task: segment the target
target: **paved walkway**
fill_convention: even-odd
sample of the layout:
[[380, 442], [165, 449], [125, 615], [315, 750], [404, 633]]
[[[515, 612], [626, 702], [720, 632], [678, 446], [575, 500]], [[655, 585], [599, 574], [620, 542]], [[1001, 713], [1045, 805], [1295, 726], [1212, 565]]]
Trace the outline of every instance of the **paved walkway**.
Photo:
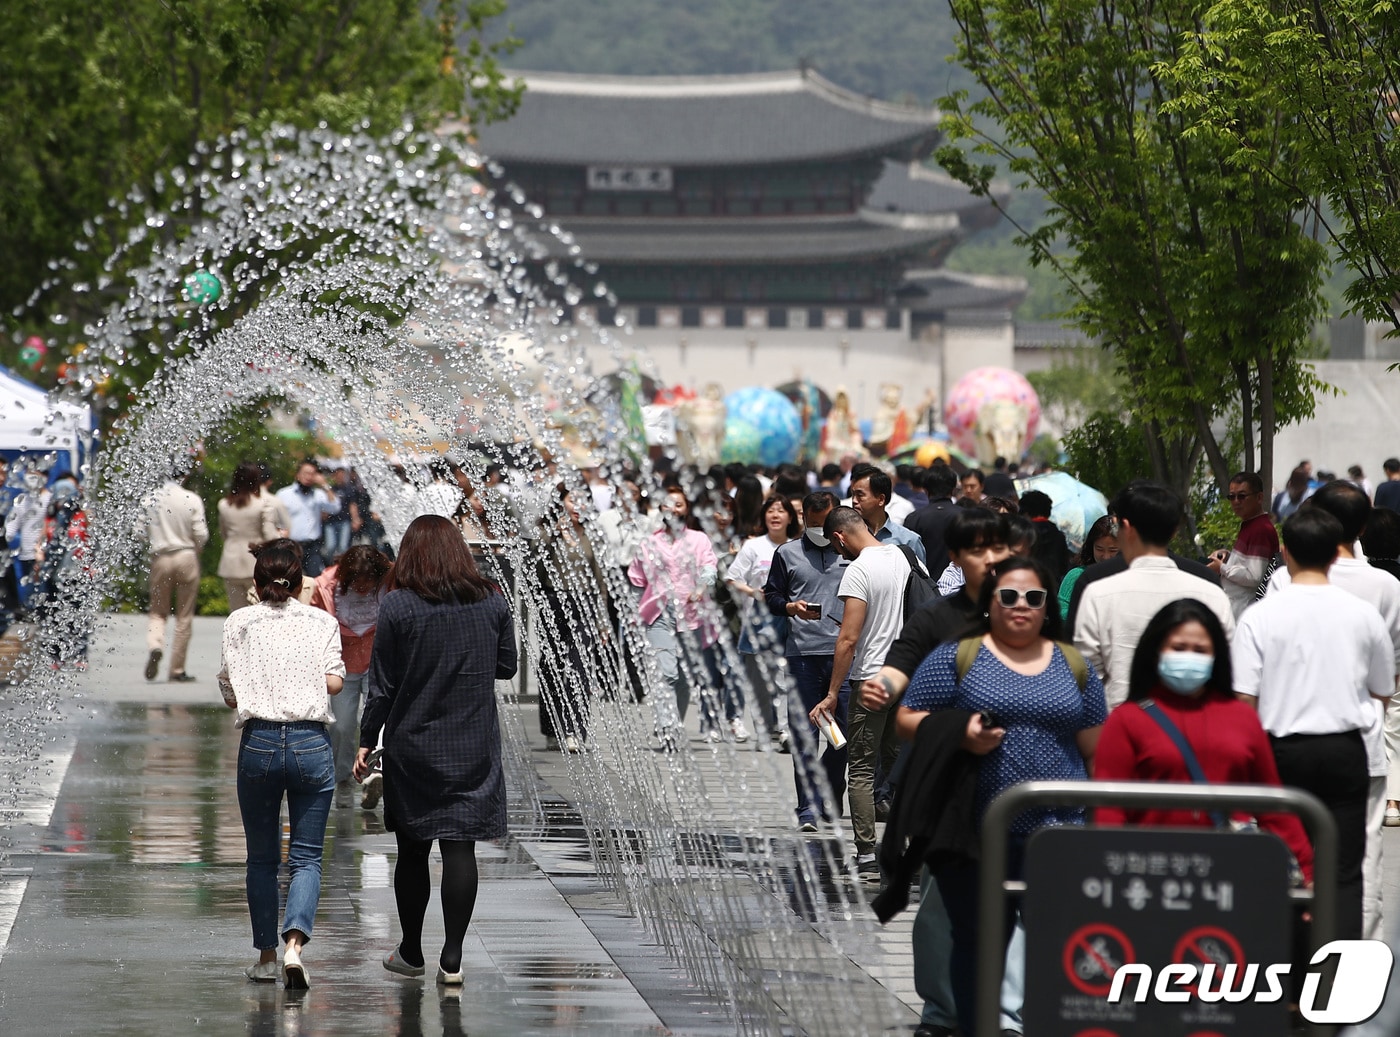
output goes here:
[[[314, 985], [304, 996], [246, 983], [240, 971], [252, 958], [243, 888], [243, 840], [233, 787], [237, 740], [228, 711], [214, 703], [220, 621], [198, 620], [188, 666], [199, 682], [185, 685], [143, 681], [143, 621], [116, 616], [93, 645], [92, 668], [66, 706], [38, 786], [30, 789], [0, 848], [0, 1033], [445, 1033], [733, 1034], [730, 1008], [703, 994], [599, 880], [565, 798], [571, 785], [566, 760], [532, 745], [542, 795], [561, 824], [532, 829], [500, 846], [479, 846], [482, 886], [466, 949], [467, 986], [459, 998], [442, 996], [433, 985], [390, 977], [378, 963], [397, 933], [391, 886], [394, 838], [383, 830], [381, 812], [338, 806], [329, 822], [318, 928], [305, 956]], [[898, 1029], [909, 1030], [917, 1017], [896, 995], [912, 998], [906, 924], [863, 951], [876, 973], [867, 980]], [[429, 907], [425, 947], [442, 937], [437, 902]], [[787, 832], [791, 804], [784, 801], [763, 813]], [[790, 767], [785, 756], [752, 752], [754, 765]], [[534, 727], [531, 707], [521, 707], [524, 730]]]
[[[34, 761], [0, 842], [0, 1034], [474, 1034], [578, 1033], [720, 1035], [736, 1032], [730, 1007], [705, 994], [599, 880], [570, 801], [584, 793], [577, 764], [545, 750], [534, 735], [531, 760], [551, 822], [520, 831], [503, 846], [480, 846], [482, 887], [466, 948], [467, 985], [460, 996], [445, 996], [433, 985], [390, 977], [377, 962], [397, 933], [391, 885], [394, 841], [382, 828], [381, 813], [350, 806], [334, 809], [328, 831], [322, 897], [315, 936], [305, 955], [314, 985], [306, 995], [246, 983], [240, 970], [253, 959], [243, 889], [243, 842], [233, 785], [237, 738], [215, 691], [220, 621], [198, 620], [188, 669], [200, 679], [190, 685], [148, 684], [139, 676], [144, 659], [142, 619], [117, 616], [93, 646], [93, 668], [50, 729], [54, 739]], [[883, 930], [873, 927], [843, 948], [876, 1028], [907, 1033], [916, 1021], [907, 913]], [[761, 831], [774, 840], [799, 840], [790, 823], [790, 760], [750, 744], [738, 754], [746, 781], [763, 794], [722, 802], [752, 804], [749, 814], [731, 817], [737, 831]], [[794, 959], [775, 967], [801, 970], [818, 985], [836, 952], [814, 931]], [[1400, 844], [1390, 835], [1388, 903], [1400, 903]], [[701, 784], [727, 780], [712, 753], [694, 754]], [[442, 936], [437, 903], [429, 907], [425, 947]], [[533, 732], [532, 709], [507, 720]]]

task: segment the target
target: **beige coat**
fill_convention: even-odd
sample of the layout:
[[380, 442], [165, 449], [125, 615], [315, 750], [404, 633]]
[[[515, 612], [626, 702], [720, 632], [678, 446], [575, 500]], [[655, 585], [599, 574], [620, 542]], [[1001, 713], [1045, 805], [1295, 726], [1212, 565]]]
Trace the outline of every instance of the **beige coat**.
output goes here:
[[218, 503], [219, 526], [223, 540], [223, 551], [217, 571], [219, 576], [228, 579], [252, 579], [255, 559], [248, 551], [250, 543], [262, 543], [278, 537], [274, 510], [269, 497], [253, 497], [243, 508], [234, 507], [227, 498], [221, 498]]

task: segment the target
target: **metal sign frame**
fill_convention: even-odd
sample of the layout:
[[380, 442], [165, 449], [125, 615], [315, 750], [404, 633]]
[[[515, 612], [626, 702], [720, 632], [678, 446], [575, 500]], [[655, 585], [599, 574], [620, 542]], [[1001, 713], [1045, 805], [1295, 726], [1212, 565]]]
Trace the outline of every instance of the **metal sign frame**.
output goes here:
[[[1114, 806], [1143, 809], [1166, 807], [1207, 811], [1296, 814], [1307, 830], [1314, 852], [1314, 890], [1293, 891], [1291, 901], [1311, 903], [1310, 953], [1332, 940], [1336, 924], [1337, 832], [1334, 819], [1321, 801], [1304, 790], [1274, 786], [1170, 784], [1147, 782], [1042, 781], [1023, 783], [1006, 790], [991, 803], [982, 821], [979, 926], [982, 934], [1002, 932], [1008, 897], [1026, 892], [1027, 882], [1005, 879], [1010, 823], [1024, 810], [1039, 806]], [[999, 1037], [1000, 994], [1006, 950], [999, 940], [981, 937], [978, 944], [977, 999], [977, 1037]]]

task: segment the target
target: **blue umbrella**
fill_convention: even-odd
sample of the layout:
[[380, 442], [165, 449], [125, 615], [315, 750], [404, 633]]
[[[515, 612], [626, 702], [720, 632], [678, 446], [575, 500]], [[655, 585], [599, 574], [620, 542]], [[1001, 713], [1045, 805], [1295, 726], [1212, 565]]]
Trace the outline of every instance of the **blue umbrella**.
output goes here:
[[1065, 472], [1056, 471], [1016, 481], [1018, 494], [1036, 489], [1048, 495], [1053, 502], [1051, 519], [1065, 535], [1072, 550], [1076, 552], [1080, 550], [1088, 531], [1097, 520], [1108, 513], [1107, 502], [1103, 494]]

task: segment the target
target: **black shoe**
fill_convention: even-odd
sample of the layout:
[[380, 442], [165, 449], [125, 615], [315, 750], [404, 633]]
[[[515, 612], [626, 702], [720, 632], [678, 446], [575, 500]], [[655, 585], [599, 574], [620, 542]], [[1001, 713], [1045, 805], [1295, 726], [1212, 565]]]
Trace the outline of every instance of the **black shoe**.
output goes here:
[[856, 870], [858, 879], [865, 883], [876, 884], [881, 883], [881, 875], [878, 860], [858, 861]]
[[921, 1023], [913, 1032], [915, 1037], [952, 1037], [956, 1033], [955, 1029], [941, 1025]]
[[197, 681], [197, 678], [184, 672], [179, 673], [173, 673], [168, 676], [168, 681], [174, 683], [185, 683]]
[[880, 822], [888, 822], [891, 812], [891, 804], [889, 800], [880, 800], [874, 804], [874, 811], [875, 819]]
[[144, 676], [146, 680], [151, 681], [155, 680], [158, 674], [159, 664], [162, 658], [162, 652], [159, 648], [150, 651], [144, 672]]

